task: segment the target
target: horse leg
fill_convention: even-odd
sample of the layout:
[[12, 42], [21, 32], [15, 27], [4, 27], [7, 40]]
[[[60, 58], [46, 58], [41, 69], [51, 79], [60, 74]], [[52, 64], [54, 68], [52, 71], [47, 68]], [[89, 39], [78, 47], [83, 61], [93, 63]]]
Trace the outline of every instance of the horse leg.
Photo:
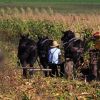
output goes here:
[[[47, 66], [45, 62], [41, 62], [42, 65], [44, 69], [47, 69]], [[48, 75], [47, 71], [42, 72], [44, 73], [45, 77], [48, 77]]]
[[56, 63], [55, 66], [55, 71], [56, 77], [59, 77], [58, 71], [58, 67]]
[[[48, 72], [46, 71], [44, 71], [45, 77], [48, 77]], [[47, 65], [42, 66], [45, 68], [43, 69], [47, 69]]]
[[[47, 63], [45, 59], [46, 58], [42, 58], [41, 57], [40, 62], [44, 69], [47, 69]], [[47, 71], [44, 71], [44, 72], [45, 77], [49, 76], [48, 75]]]
[[73, 61], [69, 60], [67, 60], [65, 66], [65, 73], [67, 78], [69, 79], [73, 79]]
[[68, 78], [68, 69], [67, 62], [65, 62], [64, 70], [65, 74], [65, 77]]
[[93, 66], [93, 71], [94, 79], [97, 79], [97, 64], [93, 64], [92, 68]]
[[27, 69], [25, 69], [26, 65], [27, 65], [26, 62], [23, 62], [22, 66], [23, 68], [23, 77], [27, 78]]
[[63, 77], [64, 75], [64, 63], [60, 64], [60, 77]]
[[[32, 76], [33, 74], [33, 69], [30, 69], [29, 71], [29, 75]], [[33, 64], [30, 64], [30, 68], [34, 67], [33, 66]]]

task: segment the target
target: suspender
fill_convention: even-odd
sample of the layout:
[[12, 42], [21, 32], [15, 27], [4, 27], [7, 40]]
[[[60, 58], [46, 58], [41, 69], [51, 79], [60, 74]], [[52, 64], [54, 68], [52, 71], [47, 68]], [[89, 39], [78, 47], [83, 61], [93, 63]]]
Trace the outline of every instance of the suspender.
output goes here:
[[51, 52], [50, 50], [51, 56], [51, 60], [53, 60], [53, 54], [54, 54], [57, 49], [56, 47], [56, 50], [55, 49], [53, 53], [51, 53]]

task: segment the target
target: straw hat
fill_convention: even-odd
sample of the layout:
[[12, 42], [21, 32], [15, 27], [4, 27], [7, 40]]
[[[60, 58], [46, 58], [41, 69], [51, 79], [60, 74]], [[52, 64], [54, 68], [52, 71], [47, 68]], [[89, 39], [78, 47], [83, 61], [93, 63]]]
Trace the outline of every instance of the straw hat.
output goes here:
[[59, 46], [58, 42], [57, 41], [53, 41], [53, 45], [50, 47], [55, 47]]

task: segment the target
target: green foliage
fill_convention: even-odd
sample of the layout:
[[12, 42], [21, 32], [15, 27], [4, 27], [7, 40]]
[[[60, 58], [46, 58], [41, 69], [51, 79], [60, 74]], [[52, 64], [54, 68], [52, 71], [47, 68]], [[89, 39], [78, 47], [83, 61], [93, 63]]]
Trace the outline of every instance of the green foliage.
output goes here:
[[87, 29], [85, 29], [83, 33], [84, 35], [85, 40], [86, 38], [87, 44], [85, 48], [87, 50], [92, 47], [93, 47], [93, 41], [91, 40], [92, 34], [93, 29], [89, 28]]
[[[5, 66], [5, 70], [0, 73], [1, 77], [2, 75], [3, 80], [0, 79], [1, 86], [0, 89], [4, 90], [5, 92], [9, 90], [10, 91], [11, 99], [14, 100], [13, 95], [17, 97], [21, 98], [17, 100], [36, 100], [34, 99], [41, 100], [49, 100], [47, 99], [56, 100], [80, 100], [80, 95], [83, 99], [92, 100], [90, 99], [95, 99], [99, 100], [100, 96], [100, 83], [98, 82], [92, 82], [88, 84], [87, 82], [87, 84], [83, 81], [71, 80], [67, 80], [64, 78], [52, 78], [48, 77], [44, 78], [40, 73], [38, 74], [35, 73], [32, 79], [22, 79], [21, 75], [21, 71], [15, 70], [14, 71], [16, 64], [16, 59], [17, 49], [13, 42], [8, 42], [7, 40], [3, 41], [3, 35], [4, 35], [2, 32], [0, 35], [0, 46], [5, 54], [7, 59], [6, 61], [7, 63]], [[10, 38], [13, 38], [13, 36], [17, 35], [21, 32], [25, 32], [28, 30], [32, 36], [38, 35], [42, 35], [43, 33], [39, 34], [41, 33], [39, 32], [43, 32], [46, 34], [48, 34], [48, 30], [47, 32], [42, 30], [43, 31], [39, 31], [42, 29], [42, 26], [44, 30], [46, 26], [47, 28], [48, 26], [53, 24], [58, 25], [58, 23], [47, 21], [34, 21], [30, 20], [31, 21], [26, 21], [16, 20], [15, 23], [13, 20], [7, 21], [8, 20], [4, 21], [3, 19], [2, 23], [3, 23], [0, 27], [5, 33], [9, 31], [7, 31], [9, 28], [10, 32], [11, 32], [12, 29], [10, 30], [11, 26], [10, 27], [11, 23], [10, 22], [14, 22], [13, 23], [16, 27], [12, 26], [14, 29], [12, 33], [5, 34], [7, 36], [5, 38], [9, 35]], [[9, 25], [4, 25], [5, 26], [6, 26], [4, 31], [3, 29], [3, 24], [6, 23], [10, 23]], [[58, 30], [59, 30], [59, 27], [62, 29], [65, 28], [65, 27], [60, 26], [56, 26]], [[55, 30], [55, 26], [51, 26], [54, 28]], [[17, 30], [17, 27], [20, 29], [20, 30]], [[55, 33], [55, 37], [58, 33]], [[4, 94], [4, 97], [1, 99], [3, 100], [5, 96]], [[43, 22], [46, 24], [44, 26]], [[60, 31], [55, 31], [55, 32], [59, 32]], [[37, 28], [37, 26], [39, 27], [41, 28]], [[38, 34], [34, 34], [37, 33], [38, 31]], [[54, 31], [53, 30], [52, 35], [53, 33]], [[10, 78], [10, 80], [7, 79]], [[6, 97], [9, 95], [5, 94], [7, 95]], [[15, 30], [16, 28], [16, 32]], [[13, 33], [14, 31], [14, 35]], [[2, 28], [1, 27], [2, 25]], [[51, 31], [51, 28], [50, 29]], [[60, 36], [60, 33], [59, 34]]]
[[97, 98], [100, 98], [100, 90], [97, 90], [96, 92]]
[[28, 96], [26, 95], [28, 94], [23, 93], [22, 100], [30, 100]]
[[11, 19], [7, 20], [0, 20], [0, 31], [4, 33], [6, 33], [6, 35], [10, 38], [15, 37], [15, 38], [20, 34], [24, 34], [29, 33], [31, 37], [36, 38], [38, 37], [36, 36], [43, 35], [47, 35], [54, 39], [59, 39], [61, 35], [61, 31], [64, 30], [65, 26], [63, 24], [55, 22], [47, 21], [49, 20], [39, 21], [41, 20], [33, 21], [34, 20], [23, 21], [19, 19]]
[[88, 50], [93, 47], [94, 44], [92, 40], [91, 40], [93, 29], [91, 28], [86, 28], [88, 29], [84, 29], [82, 32], [82, 36], [84, 40], [85, 38], [86, 44], [85, 42], [85, 46], [84, 50], [85, 48], [84, 52], [84, 56], [87, 60], [89, 57], [89, 55]]

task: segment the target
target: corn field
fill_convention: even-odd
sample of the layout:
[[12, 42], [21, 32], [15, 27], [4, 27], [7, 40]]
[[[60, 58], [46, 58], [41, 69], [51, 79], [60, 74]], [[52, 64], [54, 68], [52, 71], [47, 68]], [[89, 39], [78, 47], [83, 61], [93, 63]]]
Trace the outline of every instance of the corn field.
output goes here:
[[6, 8], [1, 8], [0, 11], [0, 47], [3, 51], [5, 54], [6, 59], [5, 60], [5, 64], [0, 72], [0, 99], [3, 100], [35, 100], [33, 99], [42, 100], [93, 100], [99, 100], [100, 96], [100, 83], [98, 82], [93, 81], [92, 83], [86, 83], [78, 81], [70, 81], [65, 79], [55, 78], [46, 78], [42, 77], [38, 74], [33, 76], [33, 79], [29, 79], [23, 80], [21, 76], [21, 71], [16, 68], [17, 56], [17, 47], [20, 33], [23, 34], [29, 33], [31, 38], [35, 40], [37, 39], [37, 36], [42, 35], [47, 35], [53, 39], [56, 39], [60, 41], [60, 39], [62, 35], [62, 31], [64, 31], [70, 29], [75, 32], [75, 33], [77, 37], [81, 37], [82, 33], [88, 32], [92, 34], [93, 32], [100, 31], [100, 15], [98, 14], [77, 14], [73, 13], [64, 15], [65, 14], [55, 13], [51, 8], [45, 9], [41, 9], [41, 11], [37, 8], [34, 9], [34, 10], [29, 7], [25, 8], [27, 9], [21, 8], [16, 8], [12, 9], [8, 7]]
[[27, 32], [33, 34], [40, 34], [44, 33], [48, 34], [53, 32], [51, 31], [54, 31], [53, 35], [57, 33], [59, 33], [59, 31], [63, 31], [69, 29], [70, 29], [77, 33], [75, 34], [82, 32], [80, 31], [89, 28], [93, 29], [93, 31], [99, 31], [100, 29], [100, 15], [98, 14], [74, 14], [76, 13], [69, 14], [63, 15], [65, 14], [56, 13], [50, 8], [46, 9], [42, 9], [41, 11], [37, 8], [34, 9], [34, 10], [29, 7], [25, 8], [27, 9], [21, 8], [14, 8], [12, 9], [8, 7], [6, 8], [1, 8], [0, 11], [0, 30], [5, 31], [9, 31], [7, 32], [11, 34], [10, 35], [19, 33], [20, 32]]

